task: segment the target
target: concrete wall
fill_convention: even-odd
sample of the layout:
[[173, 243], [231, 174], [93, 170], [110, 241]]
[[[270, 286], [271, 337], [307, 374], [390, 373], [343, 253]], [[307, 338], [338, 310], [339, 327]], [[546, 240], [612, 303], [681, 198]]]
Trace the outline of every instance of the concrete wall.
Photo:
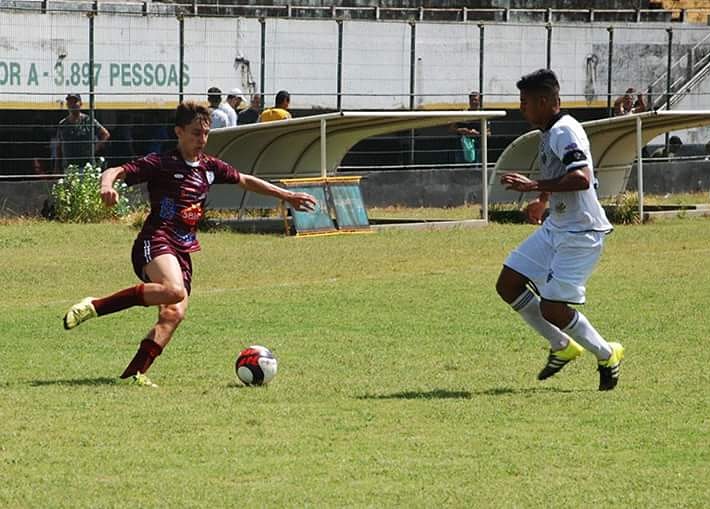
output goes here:
[[[81, 13], [30, 13], [0, 11], [0, 107], [58, 108], [68, 90], [88, 91], [88, 18]], [[179, 84], [178, 20], [171, 17], [142, 17], [103, 13], [95, 18], [95, 42], [97, 107], [101, 109], [172, 107], [177, 99]], [[269, 105], [276, 90], [287, 89], [293, 93], [293, 109], [336, 108], [338, 30], [336, 20], [267, 19], [266, 23], [265, 88]], [[409, 104], [412, 26], [405, 22], [343, 21], [343, 108], [350, 109], [406, 108]], [[207, 87], [260, 89], [261, 25], [256, 18], [185, 18], [184, 90], [189, 98], [204, 100]], [[479, 88], [480, 28], [474, 23], [416, 23], [416, 106], [421, 107], [464, 107], [467, 91]], [[607, 23], [553, 26], [551, 64], [561, 77], [565, 106], [606, 104], [608, 45]], [[485, 24], [483, 89], [486, 108], [515, 104], [517, 97], [516, 80], [523, 74], [546, 65], [547, 31], [543, 23], [521, 24]], [[612, 93], [619, 94], [629, 86], [642, 88], [662, 73], [666, 64], [667, 23], [615, 24]], [[674, 28], [673, 54], [679, 56], [708, 33], [697, 26], [677, 24]]]
[[46, 201], [50, 195], [51, 183], [45, 182], [0, 182], [0, 217], [35, 216], [40, 216]]
[[[480, 203], [481, 191], [481, 173], [475, 170], [396, 171], [369, 173], [361, 184], [364, 200], [367, 206], [451, 207], [472, 203]], [[710, 160], [650, 162], [644, 162], [644, 192], [661, 195], [703, 191], [710, 191]], [[637, 174], [634, 166], [626, 189], [632, 191], [637, 189]], [[518, 200], [519, 193], [510, 193], [510, 202]]]

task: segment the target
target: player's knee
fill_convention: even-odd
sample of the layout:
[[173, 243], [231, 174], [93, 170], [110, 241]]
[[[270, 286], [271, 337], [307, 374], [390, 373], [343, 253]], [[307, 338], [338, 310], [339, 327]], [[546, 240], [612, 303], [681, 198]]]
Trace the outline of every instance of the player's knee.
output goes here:
[[166, 299], [168, 303], [175, 304], [180, 302], [184, 300], [187, 296], [187, 292], [184, 287], [180, 285], [166, 284], [164, 287], [164, 294]]
[[184, 320], [186, 311], [183, 307], [174, 305], [170, 305], [162, 308], [160, 312], [160, 321], [164, 322], [168, 322], [177, 325]]
[[509, 276], [509, 272], [505, 268], [501, 272], [496, 283], [496, 290], [499, 296], [507, 303], [511, 303], [516, 300], [525, 289], [525, 285], [519, 283], [516, 279]]

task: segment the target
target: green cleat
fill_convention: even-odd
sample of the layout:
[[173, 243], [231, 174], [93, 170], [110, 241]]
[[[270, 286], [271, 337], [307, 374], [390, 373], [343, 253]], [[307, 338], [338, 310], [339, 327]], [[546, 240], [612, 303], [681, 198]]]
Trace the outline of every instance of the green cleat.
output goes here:
[[92, 303], [95, 299], [92, 297], [87, 297], [71, 307], [64, 317], [63, 321], [65, 330], [73, 329], [81, 323], [85, 321], [98, 316], [96, 311]]
[[609, 359], [598, 362], [598, 369], [600, 377], [599, 390], [602, 391], [606, 391], [613, 390], [616, 386], [618, 382], [620, 371], [620, 364], [624, 357], [624, 347], [619, 343], [610, 343], [612, 350], [612, 354]]
[[544, 367], [537, 376], [538, 380], [544, 380], [553, 376], [561, 370], [566, 364], [580, 356], [585, 350], [577, 343], [574, 340], [570, 339], [568, 344], [565, 348], [555, 351], [550, 351], [546, 365]]
[[130, 385], [149, 387], [156, 388], [159, 386], [154, 383], [145, 375], [139, 372], [134, 375], [126, 379], [127, 383]]

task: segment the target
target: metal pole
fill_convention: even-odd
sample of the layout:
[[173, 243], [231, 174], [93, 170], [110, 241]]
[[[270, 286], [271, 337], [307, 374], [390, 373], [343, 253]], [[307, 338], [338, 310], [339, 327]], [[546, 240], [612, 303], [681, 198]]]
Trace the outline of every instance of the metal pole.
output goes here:
[[261, 52], [260, 61], [260, 108], [263, 108], [265, 104], [265, 99], [264, 95], [265, 91], [265, 65], [266, 37], [266, 22], [265, 18], [260, 18], [259, 22], [261, 26], [260, 35], [261, 42], [260, 47], [261, 47], [260, 54]]
[[482, 212], [482, 218], [487, 224], [488, 220], [488, 165], [487, 142], [488, 136], [487, 119], [483, 117], [480, 121], [481, 145], [482, 182]]
[[413, 110], [415, 105], [416, 67], [416, 22], [410, 22], [410, 75], [410, 92], [409, 109]]
[[672, 28], [667, 28], [666, 30], [668, 34], [667, 62], [667, 66], [666, 93], [666, 109], [670, 110], [671, 105], [670, 103], [671, 97], [672, 75], [671, 77], [672, 65], [672, 50], [673, 32]]
[[326, 120], [322, 119], [320, 122], [320, 159], [321, 173], [321, 177], [325, 179], [327, 176], [327, 164], [326, 141]]
[[184, 99], [184, 19], [181, 14], [178, 18], [179, 28], [179, 103], [182, 103]]
[[337, 59], [337, 110], [342, 112], [342, 85], [343, 55], [343, 23], [342, 19], [337, 21], [338, 29], [338, 36]]
[[608, 51], [608, 65], [607, 88], [607, 102], [608, 116], [611, 117], [613, 113], [612, 108], [612, 80], [613, 58], [614, 34], [614, 28], [611, 26], [607, 28], [609, 34]]
[[643, 167], [642, 150], [643, 146], [642, 133], [642, 119], [638, 116], [636, 119], [636, 144], [638, 191], [639, 201], [639, 213], [640, 221], [643, 222], [644, 218], [644, 205], [643, 182]]
[[479, 93], [479, 109], [483, 109], [484, 93], [484, 47], [485, 37], [484, 33], [485, 27], [481, 22], [478, 26], [479, 28], [479, 85], [478, 89]]
[[546, 28], [547, 32], [546, 53], [546, 68], [551, 70], [551, 58], [552, 36], [552, 24], [547, 22]]
[[[672, 28], [667, 28], [666, 30], [668, 34], [667, 63], [666, 95], [666, 110], [670, 112], [671, 106], [672, 67], [672, 50], [673, 32]], [[665, 151], [667, 157], [669, 154], [669, 133], [665, 132]]]
[[94, 22], [95, 12], [91, 12], [88, 14], [89, 22], [89, 89], [90, 117], [91, 147], [90, 154], [92, 166], [96, 164], [95, 153], [95, 145], [96, 141], [94, 125], [95, 121], [95, 101], [94, 66], [95, 61], [94, 52]]
[[[416, 23], [412, 21], [410, 24], [411, 29], [410, 34], [410, 90], [409, 111], [414, 110], [415, 104], [416, 80]], [[409, 164], [414, 164], [415, 160], [415, 138], [414, 129], [411, 129], [409, 136]]]

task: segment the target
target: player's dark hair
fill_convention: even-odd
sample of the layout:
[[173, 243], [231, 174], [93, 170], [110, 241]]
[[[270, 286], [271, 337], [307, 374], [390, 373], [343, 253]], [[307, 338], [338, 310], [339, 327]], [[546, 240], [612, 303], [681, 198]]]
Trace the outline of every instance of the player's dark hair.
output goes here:
[[192, 123], [195, 118], [200, 118], [202, 122], [206, 123], [210, 126], [211, 120], [209, 110], [204, 106], [193, 101], [186, 101], [181, 103], [177, 106], [175, 118], [175, 126], [184, 127], [189, 124]]
[[530, 92], [550, 97], [558, 97], [560, 88], [559, 82], [554, 72], [548, 69], [540, 69], [524, 76], [515, 84], [520, 91]]
[[285, 101], [290, 100], [290, 96], [289, 92], [285, 90], [280, 90], [276, 95], [275, 102], [275, 106], [277, 107]]

